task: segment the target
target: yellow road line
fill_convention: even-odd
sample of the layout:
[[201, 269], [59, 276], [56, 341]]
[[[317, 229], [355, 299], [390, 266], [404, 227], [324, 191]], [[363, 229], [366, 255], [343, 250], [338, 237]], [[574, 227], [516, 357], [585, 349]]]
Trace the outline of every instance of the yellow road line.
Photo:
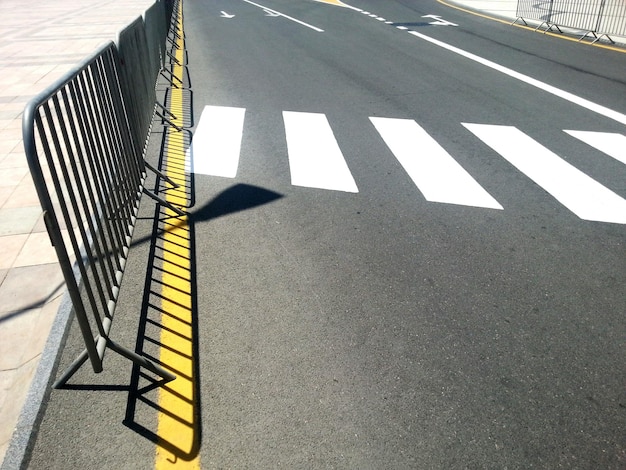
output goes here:
[[[199, 401], [196, 392], [195, 362], [192, 293], [190, 232], [187, 217], [176, 217], [175, 213], [166, 208], [166, 214], [172, 222], [167, 224], [163, 237], [162, 309], [160, 362], [177, 375], [176, 379], [162, 387], [159, 392], [158, 435], [160, 440], [156, 450], [155, 466], [156, 470], [169, 469], [200, 469], [198, 407]], [[166, 148], [167, 168], [166, 175], [180, 186], [179, 191], [167, 191], [166, 200], [176, 206], [187, 207], [186, 175], [168, 169], [172, 167], [184, 168], [184, 137], [183, 133], [170, 128]], [[183, 94], [181, 88], [172, 87], [170, 109], [174, 115], [173, 122], [180, 127], [184, 124], [183, 109]], [[177, 39], [176, 59], [183, 64], [184, 40], [182, 36]], [[173, 72], [176, 77], [183, 80], [183, 66], [175, 65]], [[179, 31], [182, 31], [182, 1], [179, 1]]]
[[321, 3], [331, 4], [332, 5], [344, 7], [349, 8], [354, 8], [347, 5], [339, 0], [314, 0]]
[[[606, 49], [622, 53], [626, 53], [626, 49], [594, 42], [593, 44], [576, 39], [562, 34], [558, 34], [547, 31], [541, 31], [542, 33], [559, 39], [566, 40], [600, 48]], [[487, 19], [505, 24], [511, 25], [510, 21], [505, 20], [484, 14], [449, 3], [443, 0], [436, 0], [441, 4], [454, 9]], [[540, 32], [533, 27], [516, 23], [511, 26], [513, 26], [535, 32]]]

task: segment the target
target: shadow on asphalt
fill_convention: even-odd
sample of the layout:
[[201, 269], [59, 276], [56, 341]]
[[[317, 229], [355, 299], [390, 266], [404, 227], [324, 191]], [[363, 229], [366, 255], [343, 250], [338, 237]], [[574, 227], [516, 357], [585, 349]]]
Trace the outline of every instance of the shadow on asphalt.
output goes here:
[[[151, 236], [133, 242], [133, 246], [150, 241], [150, 249], [137, 339], [136, 352], [177, 375], [176, 381], [166, 383], [137, 366], [133, 367], [124, 425], [173, 455], [173, 460], [191, 461], [198, 455], [201, 442], [200, 372], [198, 358], [198, 327], [195, 232], [196, 224], [257, 207], [280, 199], [284, 195], [262, 188], [246, 184], [235, 184], [195, 210], [190, 210], [187, 217], [173, 217], [167, 209], [157, 207]], [[167, 422], [170, 430], [164, 435], [158, 422]], [[154, 409], [159, 413], [159, 420], [154, 419]], [[192, 181], [188, 181], [187, 188], [193, 187]]]

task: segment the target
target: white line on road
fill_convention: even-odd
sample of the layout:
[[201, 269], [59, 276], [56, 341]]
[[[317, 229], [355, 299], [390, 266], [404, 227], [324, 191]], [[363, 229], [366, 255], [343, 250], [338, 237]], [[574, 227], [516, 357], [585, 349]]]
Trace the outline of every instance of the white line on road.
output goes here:
[[253, 2], [249, 0], [242, 0], [245, 2], [255, 6], [264, 10], [268, 12], [272, 12], [278, 16], [281, 16], [292, 21], [314, 30], [318, 32], [325, 32], [321, 29], [309, 24], [294, 18], [272, 9]]
[[595, 148], [623, 163], [626, 164], [626, 136], [618, 133], [583, 131], [565, 130], [565, 132]]
[[205, 106], [202, 113], [189, 150], [191, 157], [192, 173], [233, 178], [237, 175], [243, 129], [245, 110], [244, 108], [214, 106]]
[[496, 209], [503, 209], [501, 205], [479, 185], [477, 181], [443, 148], [420, 126], [414, 120], [404, 119], [369, 117], [385, 142], [428, 201]]
[[357, 193], [358, 189], [334, 136], [325, 114], [283, 111], [292, 185]]
[[616, 194], [576, 168], [513, 126], [473, 124], [462, 123], [465, 127], [519, 170], [549, 193], [580, 218], [586, 220], [626, 224], [626, 200]]
[[446, 43], [414, 31], [407, 31], [412, 35], [455, 53], [502, 73], [573, 103], [603, 116], [626, 125], [626, 115], [597, 104], [568, 92], [555, 87], [481, 57]]

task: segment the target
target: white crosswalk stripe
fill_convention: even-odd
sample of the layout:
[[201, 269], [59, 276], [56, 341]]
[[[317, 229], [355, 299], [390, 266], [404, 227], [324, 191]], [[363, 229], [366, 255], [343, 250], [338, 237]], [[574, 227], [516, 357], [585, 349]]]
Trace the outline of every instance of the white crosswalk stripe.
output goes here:
[[612, 157], [626, 165], [626, 136], [618, 133], [613, 133], [586, 131], [565, 130], [565, 132]]
[[314, 188], [336, 190], [357, 193], [358, 189], [335, 138], [326, 116], [322, 114], [284, 111], [283, 116], [285, 126], [292, 185]]
[[516, 128], [510, 126], [475, 124], [463, 123], [464, 126], [485, 143], [554, 197], [566, 207], [582, 219], [586, 220], [626, 224], [626, 200], [591, 178]]
[[233, 178], [237, 175], [243, 131], [245, 108], [213, 106], [205, 106], [196, 129], [189, 151], [191, 155], [192, 173]]
[[477, 183], [475, 179], [419, 125], [413, 120], [370, 117], [371, 121], [387, 145], [428, 201], [497, 209], [502, 209], [501, 205]]
[[[523, 132], [512, 126], [462, 123], [472, 134], [496, 152], [576, 215], [584, 220], [626, 224], [626, 200], [581, 171]], [[370, 117], [371, 124], [427, 201], [483, 208], [502, 210], [500, 203], [480, 185], [466, 169], [414, 120], [378, 117]], [[313, 188], [358, 193], [359, 189], [325, 114], [289, 111], [283, 111], [284, 135], [292, 185]], [[192, 173], [235, 179], [238, 171], [246, 108], [206, 106], [198, 123], [189, 151]], [[626, 136], [614, 133], [565, 130], [567, 134], [626, 164]]]

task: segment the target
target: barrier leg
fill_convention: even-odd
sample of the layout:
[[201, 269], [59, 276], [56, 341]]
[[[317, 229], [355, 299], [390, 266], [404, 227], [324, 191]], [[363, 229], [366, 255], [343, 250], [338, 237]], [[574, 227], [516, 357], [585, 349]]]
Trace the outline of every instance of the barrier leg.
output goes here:
[[120, 345], [109, 339], [107, 339], [107, 346], [111, 349], [124, 357], [131, 360], [131, 361], [161, 377], [167, 382], [174, 380], [176, 376], [144, 357], [139, 355], [132, 351]]
[[87, 350], [84, 350], [70, 365], [58, 379], [53, 383], [53, 388], [56, 389], [63, 387], [65, 384], [71, 377], [84, 363], [88, 358], [88, 354]]

